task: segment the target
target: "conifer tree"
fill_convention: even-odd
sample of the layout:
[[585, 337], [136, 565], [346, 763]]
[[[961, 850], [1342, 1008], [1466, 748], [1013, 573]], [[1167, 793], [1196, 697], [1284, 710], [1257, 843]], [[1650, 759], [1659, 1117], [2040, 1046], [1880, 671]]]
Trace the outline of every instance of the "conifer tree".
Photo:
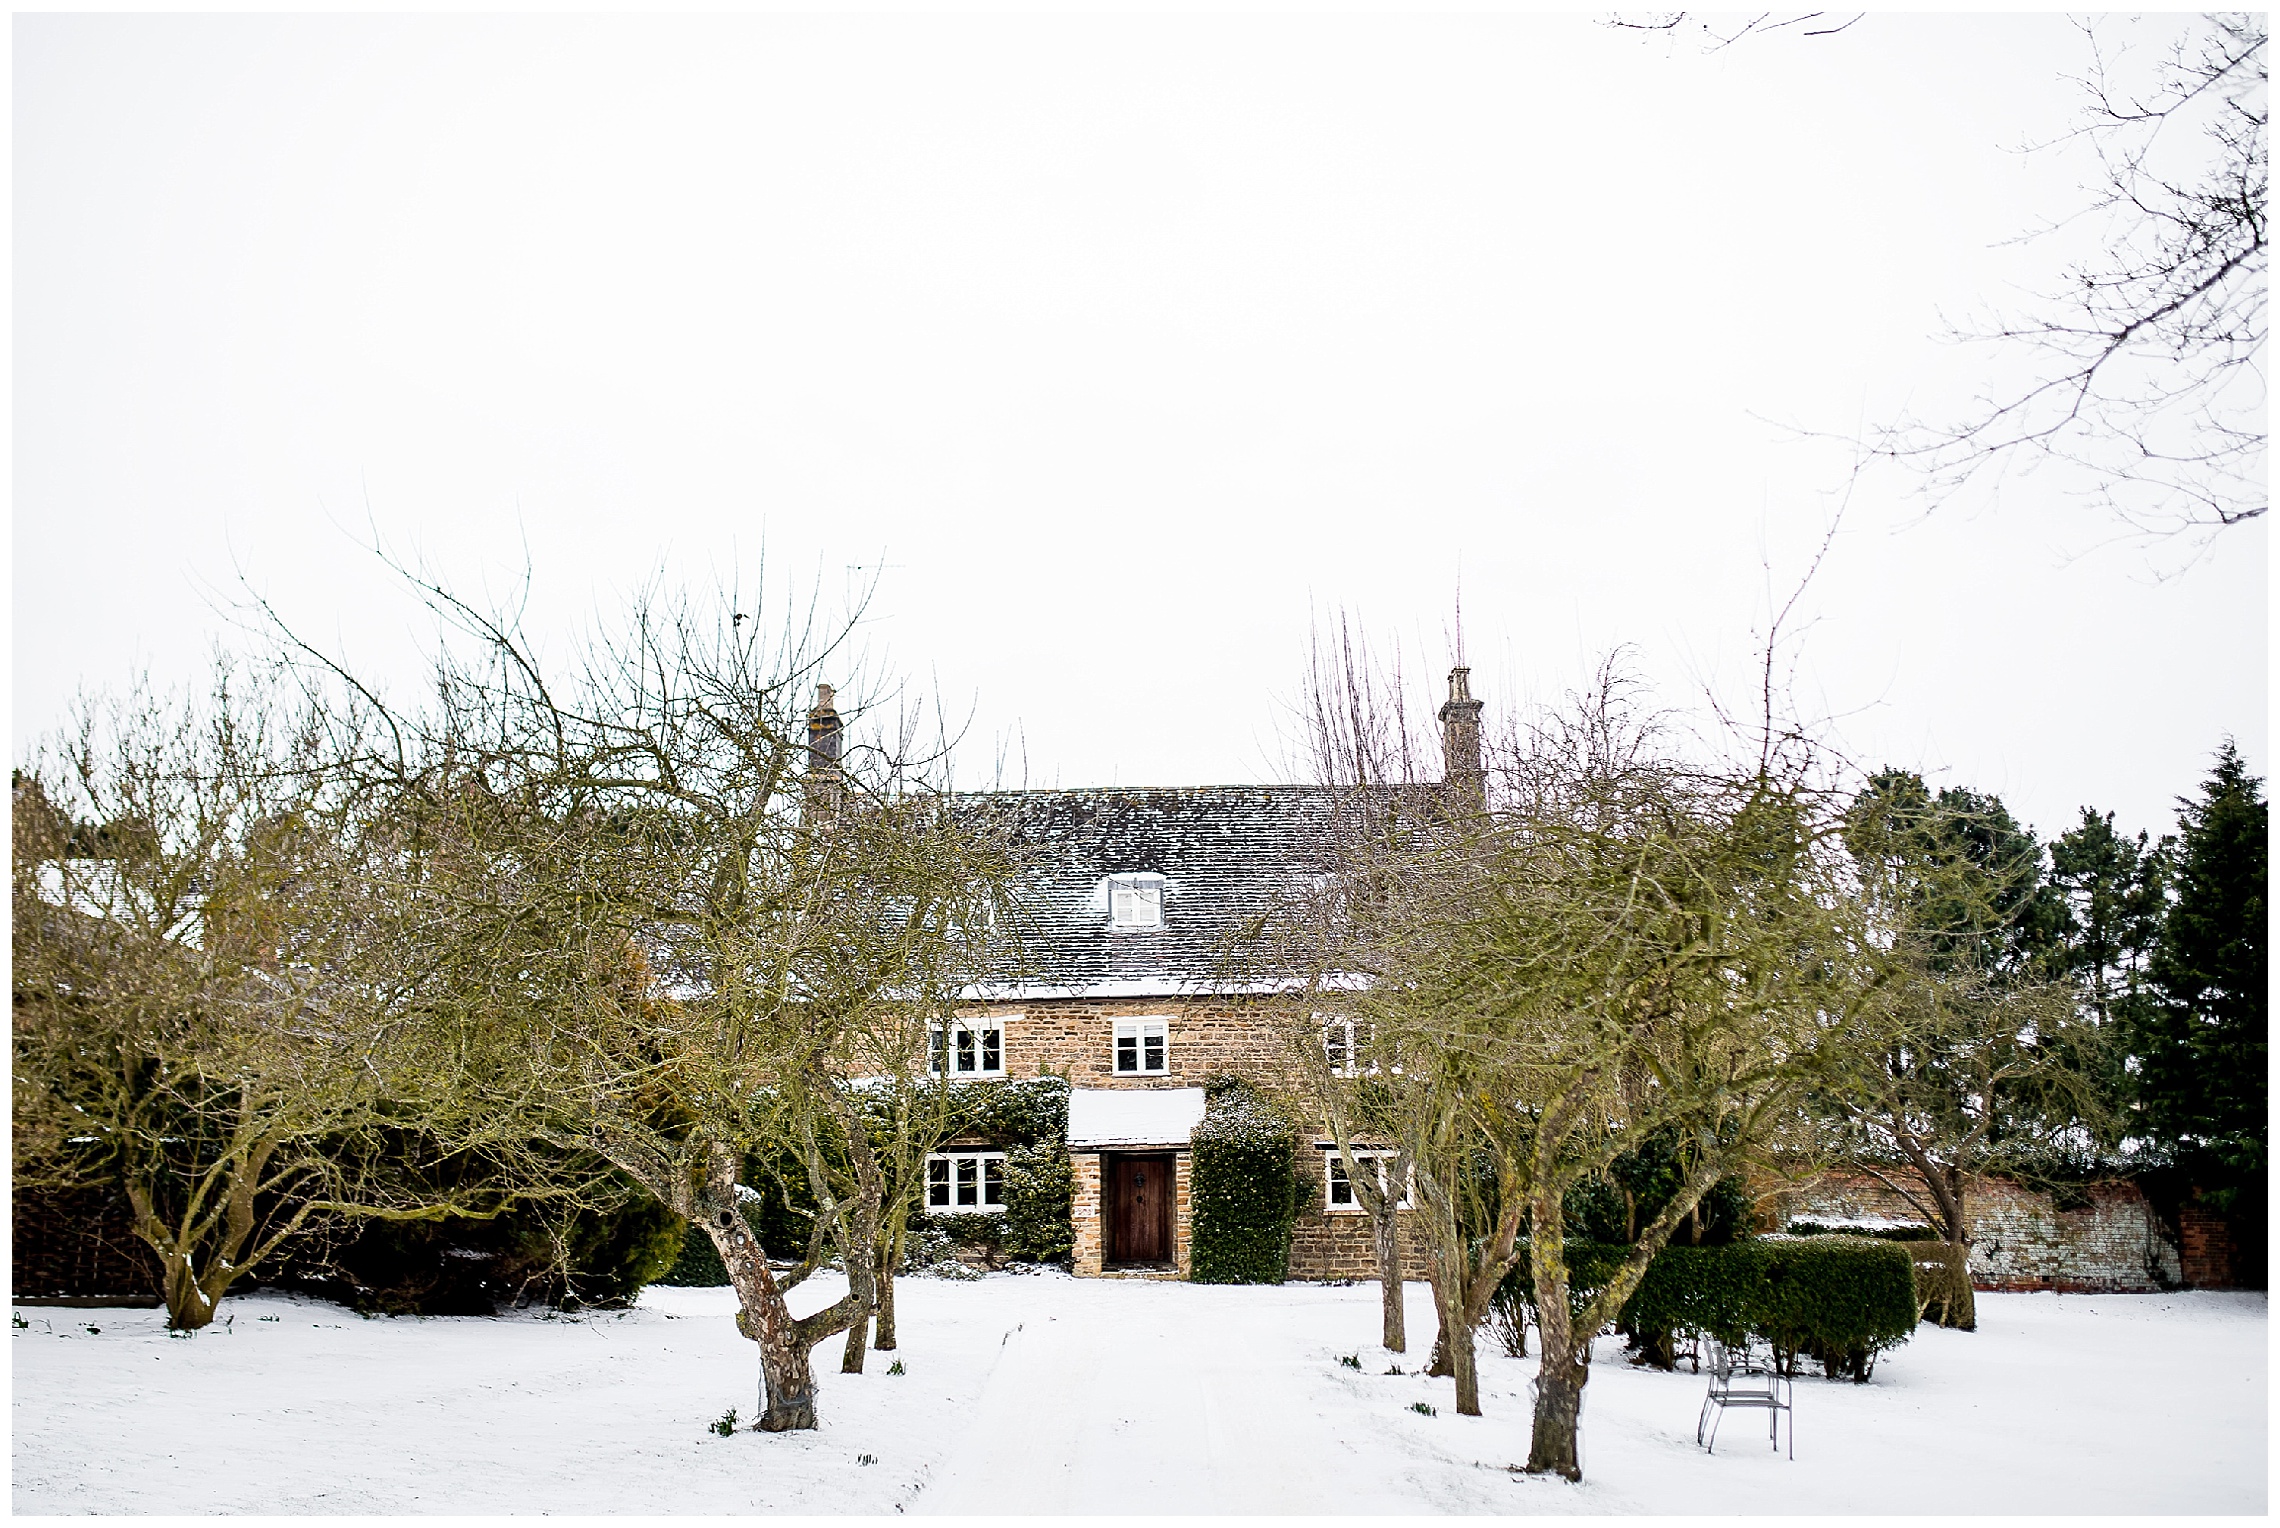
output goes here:
[[2158, 996], [2141, 1021], [2135, 1047], [2139, 1125], [2214, 1189], [2220, 1207], [2246, 1208], [2259, 1201], [2267, 1163], [2267, 1096], [2266, 801], [2234, 744], [2227, 739], [2197, 800], [2181, 800], [2174, 896], [2147, 973]]

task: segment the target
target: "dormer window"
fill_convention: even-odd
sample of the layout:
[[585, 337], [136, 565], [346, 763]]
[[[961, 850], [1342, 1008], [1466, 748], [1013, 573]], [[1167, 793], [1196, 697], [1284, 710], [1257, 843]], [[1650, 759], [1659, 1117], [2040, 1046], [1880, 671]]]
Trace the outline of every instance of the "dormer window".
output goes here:
[[1163, 899], [1164, 877], [1154, 874], [1111, 875], [1108, 882], [1108, 896], [1112, 928], [1120, 930], [1156, 929], [1163, 926]]

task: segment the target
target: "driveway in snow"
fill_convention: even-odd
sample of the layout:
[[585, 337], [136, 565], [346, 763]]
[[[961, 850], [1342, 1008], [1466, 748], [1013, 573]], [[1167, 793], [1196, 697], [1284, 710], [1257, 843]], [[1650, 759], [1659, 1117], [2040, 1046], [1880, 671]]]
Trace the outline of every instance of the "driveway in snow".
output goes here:
[[[1586, 1399], [1583, 1486], [1512, 1474], [1527, 1448], [1526, 1388], [1535, 1363], [1483, 1352], [1484, 1418], [1456, 1417], [1449, 1382], [1414, 1375], [1433, 1334], [1424, 1286], [1410, 1286], [1411, 1354], [1377, 1348], [1375, 1287], [1224, 1288], [1039, 1276], [903, 1283], [903, 1348], [854, 1377], [837, 1374], [838, 1342], [818, 1349], [823, 1427], [807, 1435], [714, 1437], [705, 1427], [732, 1405], [748, 1421], [756, 1383], [753, 1350], [734, 1334], [727, 1290], [651, 1289], [635, 1310], [565, 1318], [363, 1320], [338, 1308], [271, 1293], [231, 1299], [227, 1323], [193, 1339], [168, 1338], [159, 1312], [21, 1307], [12, 1340], [12, 1505], [18, 1513], [818, 1513], [2263, 1512], [2266, 1508], [2266, 1305], [2262, 1295], [1981, 1296], [1978, 1334], [1923, 1329], [1864, 1385], [1800, 1379], [1796, 1461], [1771, 1453], [1754, 1414], [1734, 1415], [1713, 1457], [1692, 1443], [1703, 1380], [1629, 1368], [1604, 1338]], [[800, 1310], [838, 1293], [828, 1286], [801, 1291]]]

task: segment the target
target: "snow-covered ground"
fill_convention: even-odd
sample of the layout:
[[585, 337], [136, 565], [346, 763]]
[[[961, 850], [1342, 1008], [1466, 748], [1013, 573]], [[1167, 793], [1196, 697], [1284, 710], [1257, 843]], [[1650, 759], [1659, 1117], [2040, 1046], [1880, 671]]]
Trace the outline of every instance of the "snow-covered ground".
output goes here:
[[1421, 1365], [1433, 1328], [1424, 1286], [1410, 1286], [1411, 1354], [1377, 1348], [1375, 1287], [1211, 1287], [1042, 1276], [902, 1283], [903, 1347], [854, 1377], [837, 1374], [838, 1342], [818, 1348], [823, 1426], [813, 1434], [712, 1436], [706, 1426], [730, 1407], [754, 1411], [755, 1352], [734, 1333], [728, 1290], [651, 1289], [634, 1311], [573, 1318], [375, 1319], [277, 1294], [228, 1301], [229, 1322], [193, 1339], [169, 1339], [159, 1311], [20, 1308], [13, 1336], [13, 1509], [19, 1513], [812, 1513], [2263, 1512], [2267, 1506], [2266, 1302], [2262, 1295], [1981, 1296], [1978, 1334], [1926, 1329], [1878, 1365], [1872, 1384], [1799, 1380], [1795, 1462], [1769, 1451], [1758, 1414], [1733, 1414], [1713, 1458], [1692, 1442], [1704, 1380], [1629, 1368], [1604, 1339], [1586, 1397], [1583, 1486], [1511, 1473], [1527, 1451], [1526, 1388], [1535, 1363], [1484, 1351], [1484, 1418], [1457, 1417], [1449, 1383], [1386, 1370]]

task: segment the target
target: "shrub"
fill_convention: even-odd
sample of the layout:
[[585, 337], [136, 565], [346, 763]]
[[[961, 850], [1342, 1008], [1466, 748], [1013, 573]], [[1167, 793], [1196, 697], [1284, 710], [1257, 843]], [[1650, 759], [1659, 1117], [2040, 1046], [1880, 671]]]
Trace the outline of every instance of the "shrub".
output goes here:
[[[1630, 1244], [1671, 1199], [1686, 1178], [1689, 1165], [1679, 1131], [1667, 1126], [1651, 1131], [1637, 1146], [1614, 1159], [1601, 1174], [1575, 1184], [1564, 1197], [1563, 1214], [1569, 1234], [1579, 1241]], [[1753, 1231], [1754, 1203], [1741, 1177], [1732, 1176], [1716, 1181], [1682, 1224], [1685, 1245], [1722, 1246], [1748, 1236]]]
[[[1865, 1382], [1879, 1353], [1907, 1340], [1916, 1326], [1918, 1309], [1911, 1256], [1906, 1246], [1863, 1238], [1822, 1237], [1810, 1239], [1760, 1239], [1719, 1247], [1666, 1247], [1650, 1262], [1643, 1280], [1619, 1315], [1617, 1325], [1651, 1361], [1669, 1367], [1679, 1334], [1711, 1336], [1732, 1346], [1754, 1337], [1769, 1344], [1783, 1373], [1793, 1373], [1799, 1355], [1817, 1359], [1831, 1378], [1843, 1372]], [[1630, 1249], [1616, 1244], [1573, 1242], [1566, 1245], [1572, 1304], [1577, 1310], [1608, 1283]], [[1535, 1301], [1525, 1246], [1522, 1259], [1496, 1291], [1500, 1322], [1515, 1325]]]
[[1865, 1382], [1879, 1353], [1908, 1339], [1917, 1322], [1912, 1259], [1902, 1246], [1863, 1238], [1827, 1237], [1807, 1239], [1761, 1239], [1724, 1248], [1667, 1248], [1657, 1256], [1618, 1322], [1645, 1351], [1667, 1353], [1672, 1333], [1700, 1333], [1733, 1345], [1753, 1336], [1768, 1342], [1783, 1373], [1792, 1373], [1800, 1353], [1818, 1359], [1832, 1379], [1841, 1371]]
[[1823, 1238], [1803, 1241], [1765, 1240], [1747, 1244], [1747, 1251], [1763, 1260], [1764, 1271], [1753, 1328], [1772, 1345], [1785, 1373], [1792, 1371], [1795, 1355], [1802, 1352], [1821, 1360], [1831, 1378], [1842, 1368], [1864, 1382], [1878, 1353], [1906, 1341], [1918, 1322], [1912, 1262], [1906, 1250], [1890, 1243], [1856, 1238]]
[[1296, 1131], [1247, 1086], [1233, 1081], [1214, 1085], [1204, 1119], [1195, 1127], [1191, 1139], [1191, 1280], [1208, 1283], [1282, 1283], [1287, 1276], [1294, 1208], [1300, 1188], [1295, 1165]]
[[287, 1265], [289, 1279], [345, 1301], [366, 1314], [489, 1315], [503, 1305], [540, 1301], [553, 1304], [603, 1306], [627, 1304], [673, 1265], [679, 1243], [679, 1218], [646, 1198], [630, 1198], [612, 1210], [581, 1209], [564, 1220], [550, 1206], [521, 1205], [489, 1220], [373, 1221], [361, 1225], [323, 1264], [304, 1273]]
[[[1004, 1246], [1008, 1257], [1035, 1263], [1067, 1264], [1073, 1253], [1074, 1237], [1073, 1227], [1074, 1173], [1064, 1138], [1050, 1137], [1033, 1145], [1010, 1147], [1007, 1154]], [[1062, 1091], [1063, 1117], [1065, 1123], [1066, 1087]]]

